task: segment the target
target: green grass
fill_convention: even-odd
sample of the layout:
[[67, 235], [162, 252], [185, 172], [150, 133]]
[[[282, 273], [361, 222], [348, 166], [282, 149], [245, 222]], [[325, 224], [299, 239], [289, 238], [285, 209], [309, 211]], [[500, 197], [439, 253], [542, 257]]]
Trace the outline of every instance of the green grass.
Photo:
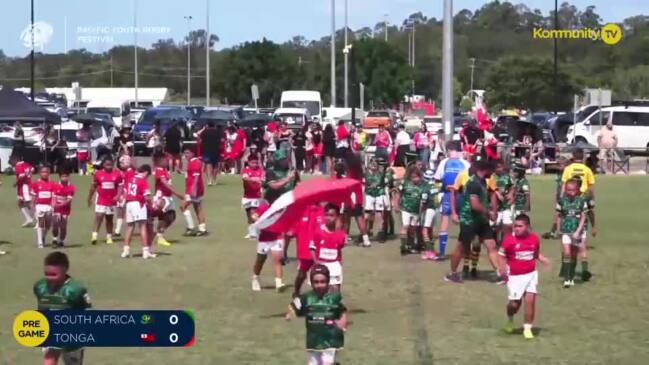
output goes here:
[[[396, 241], [366, 249], [351, 247], [345, 249], [345, 279], [344, 296], [352, 323], [347, 333], [346, 348], [338, 358], [344, 364], [533, 364], [649, 364], [649, 316], [646, 311], [649, 295], [647, 287], [649, 257], [647, 208], [649, 204], [648, 180], [644, 177], [602, 177], [597, 182], [597, 213], [600, 235], [591, 241], [590, 264], [595, 275], [590, 283], [563, 290], [557, 276], [559, 266], [559, 244], [555, 241], [543, 241], [541, 250], [553, 260], [551, 272], [542, 273], [536, 325], [542, 330], [534, 341], [525, 341], [520, 335], [508, 336], [499, 332], [504, 320], [505, 288], [482, 281], [453, 286], [441, 280], [449, 264], [422, 262], [415, 256], [400, 258]], [[196, 315], [196, 344], [190, 348], [166, 349], [89, 349], [86, 354], [87, 364], [305, 364], [303, 320], [285, 323], [282, 317], [290, 297], [267, 289], [260, 293], [251, 293], [249, 280], [255, 244], [242, 238], [245, 233], [244, 217], [239, 205], [241, 188], [238, 178], [223, 177], [218, 186], [207, 189], [208, 225], [212, 235], [205, 238], [180, 238], [184, 224], [179, 220], [167, 237], [179, 242], [165, 251], [170, 254], [148, 262], [139, 259], [123, 260], [119, 258], [120, 246], [92, 245], [88, 244], [92, 215], [84, 203], [89, 179], [74, 177], [79, 193], [75, 199], [68, 243], [81, 246], [67, 249], [72, 261], [71, 274], [87, 284], [95, 308], [191, 309]], [[22, 221], [15, 204], [11, 180], [5, 177], [0, 196], [0, 240], [9, 242], [0, 246], [11, 253], [0, 258], [0, 365], [39, 364], [40, 350], [19, 347], [12, 338], [11, 326], [16, 313], [35, 307], [31, 284], [41, 276], [41, 260], [50, 249], [36, 250], [33, 230], [19, 228]], [[531, 179], [533, 199], [533, 222], [537, 230], [546, 231], [551, 221], [553, 183], [549, 177]], [[268, 266], [263, 273], [263, 284], [273, 285], [271, 270]], [[290, 265], [285, 275], [287, 282], [292, 282], [296, 268]], [[489, 265], [483, 253], [480, 266], [485, 271]], [[515, 324], [522, 326], [520, 315]]]

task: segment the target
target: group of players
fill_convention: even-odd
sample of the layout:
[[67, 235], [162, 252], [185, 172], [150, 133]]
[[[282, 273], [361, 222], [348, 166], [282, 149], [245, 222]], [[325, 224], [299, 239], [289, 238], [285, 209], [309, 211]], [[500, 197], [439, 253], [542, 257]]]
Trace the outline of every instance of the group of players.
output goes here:
[[[288, 233], [282, 234], [270, 231], [249, 229], [246, 237], [258, 241], [252, 272], [252, 291], [261, 291], [260, 275], [268, 253], [273, 257], [276, 290], [281, 291], [285, 288], [282, 271], [291, 239], [295, 238], [298, 269], [287, 320], [296, 315], [307, 317], [307, 348], [310, 364], [334, 364], [336, 351], [343, 346], [347, 317], [341, 294], [343, 279], [342, 250], [349, 238], [349, 218], [360, 210], [367, 222], [359, 223], [360, 234], [371, 236], [377, 216], [381, 218], [381, 230], [376, 237], [380, 243], [394, 234], [393, 210], [401, 215], [400, 254], [420, 253], [423, 260], [444, 260], [450, 222], [460, 223], [458, 244], [450, 257], [451, 272], [444, 279], [460, 284], [466, 276], [477, 277], [477, 264], [482, 244], [487, 248], [489, 260], [495, 270], [498, 283], [507, 283], [508, 297], [506, 331], [512, 333], [514, 316], [525, 301], [524, 338], [534, 338], [532, 328], [538, 282], [537, 260], [547, 265], [550, 261], [541, 254], [539, 237], [530, 229], [530, 187], [522, 167], [514, 165], [510, 174], [503, 162], [467, 161], [450, 145], [448, 157], [433, 171], [417, 163], [407, 168], [401, 177], [381, 159], [373, 159], [361, 178], [364, 183], [363, 197], [355, 200], [351, 210], [330, 203], [312, 205]], [[122, 257], [129, 257], [133, 230], [138, 229], [142, 240], [144, 259], [156, 257], [152, 249], [154, 235], [159, 246], [170, 245], [162, 234], [175, 220], [173, 196], [183, 199], [181, 210], [187, 221], [187, 235], [207, 235], [202, 200], [204, 191], [201, 162], [189, 147], [184, 153], [188, 161], [184, 195], [173, 187], [164, 155], [154, 155], [155, 194], [149, 192], [147, 178], [152, 172], [148, 165], [141, 165], [136, 170], [129, 158], [120, 158], [119, 169], [114, 169], [112, 161], [105, 161], [96, 174], [87, 198], [90, 205], [95, 195], [95, 222], [91, 243], [96, 244], [102, 221], [106, 220], [106, 243], [111, 244], [114, 236], [119, 234], [122, 216], [127, 224]], [[582, 163], [583, 152], [575, 151], [572, 164], [565, 167], [557, 182], [555, 225], [547, 237], [561, 238], [562, 246], [561, 276], [567, 289], [574, 284], [577, 259], [581, 259], [583, 281], [589, 281], [586, 240], [588, 228], [595, 235], [593, 173]], [[36, 225], [38, 246], [43, 247], [49, 226], [53, 223], [54, 247], [64, 247], [67, 222], [75, 189], [65, 172], [60, 173], [60, 182], [51, 182], [47, 165], [39, 167], [39, 180], [31, 181], [31, 167], [23, 161], [15, 165], [19, 205], [26, 219], [24, 226]], [[257, 155], [251, 155], [242, 173], [244, 195], [242, 201], [248, 223], [252, 225], [282, 194], [293, 189], [299, 181], [299, 175], [288, 168], [289, 162], [284, 150], [277, 150], [264, 170]], [[68, 260], [58, 256], [47, 258], [45, 264], [67, 272]], [[438, 235], [439, 243], [435, 251], [433, 228], [437, 214], [442, 216]], [[200, 224], [196, 232], [189, 207], [194, 207]], [[301, 289], [308, 276], [313, 291], [302, 293]], [[457, 271], [463, 258], [465, 263], [461, 272]], [[119, 217], [113, 228], [113, 216]]]
[[[171, 174], [168, 169], [168, 157], [163, 154], [153, 155], [154, 169], [146, 163], [135, 168], [131, 156], [124, 155], [119, 158], [119, 169], [110, 158], [103, 160], [101, 168], [95, 171], [87, 199], [88, 206], [95, 205], [95, 219], [91, 236], [91, 242], [94, 246], [98, 241], [98, 233], [104, 220], [106, 232], [105, 243], [110, 245], [114, 243], [113, 238], [121, 235], [123, 223], [127, 224], [125, 232], [121, 257], [128, 258], [132, 256], [130, 248], [134, 232], [138, 232], [142, 242], [142, 259], [156, 258], [153, 248], [154, 240], [158, 246], [171, 246], [170, 242], [165, 239], [164, 232], [176, 220], [174, 196], [182, 200], [181, 209], [187, 225], [185, 236], [203, 236], [208, 234], [206, 227], [202, 201], [204, 193], [202, 162], [194, 155], [192, 148], [185, 148], [185, 156], [188, 162], [185, 177], [185, 190], [184, 195], [173, 187]], [[18, 206], [25, 219], [23, 227], [35, 227], [37, 247], [42, 248], [46, 245], [48, 231], [52, 229], [52, 248], [64, 248], [67, 234], [67, 224], [72, 211], [72, 202], [77, 188], [69, 181], [69, 172], [62, 168], [59, 174], [59, 181], [54, 181], [50, 175], [50, 167], [44, 164], [38, 167], [38, 178], [32, 181], [33, 166], [24, 161], [18, 161], [15, 166]], [[149, 187], [148, 178], [151, 174], [155, 178], [153, 195]], [[199, 223], [197, 228], [189, 207], [193, 207]]]

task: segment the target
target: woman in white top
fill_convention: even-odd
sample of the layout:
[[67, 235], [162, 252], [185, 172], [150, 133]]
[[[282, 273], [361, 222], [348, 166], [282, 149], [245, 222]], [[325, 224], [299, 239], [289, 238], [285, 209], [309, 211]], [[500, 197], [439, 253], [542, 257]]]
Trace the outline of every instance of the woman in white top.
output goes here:
[[394, 165], [396, 166], [405, 167], [406, 165], [406, 153], [410, 151], [411, 138], [409, 134], [405, 131], [405, 127], [403, 125], [399, 125], [397, 134], [395, 140], [395, 144], [397, 147], [396, 157]]

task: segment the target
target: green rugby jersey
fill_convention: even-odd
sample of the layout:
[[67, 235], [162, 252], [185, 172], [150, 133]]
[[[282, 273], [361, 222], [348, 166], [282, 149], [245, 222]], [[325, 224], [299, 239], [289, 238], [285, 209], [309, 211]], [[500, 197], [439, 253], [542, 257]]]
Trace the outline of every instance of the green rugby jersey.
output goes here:
[[586, 200], [582, 196], [577, 196], [572, 198], [565, 196], [559, 199], [557, 203], [556, 210], [558, 212], [561, 219], [561, 224], [560, 229], [561, 233], [568, 234], [574, 233], [578, 228], [582, 215], [587, 213], [588, 208]]
[[525, 177], [520, 179], [516, 179], [514, 183], [515, 195], [515, 202], [514, 209], [517, 211], [527, 211], [527, 197], [530, 193], [530, 188], [529, 183]]
[[42, 311], [53, 310], [64, 310], [68, 309], [75, 310], [81, 310], [89, 308], [91, 305], [89, 295], [86, 288], [78, 281], [69, 276], [61, 287], [54, 291], [49, 288], [45, 278], [38, 280], [33, 287], [33, 292], [36, 297], [38, 306], [38, 310]]
[[503, 200], [499, 200], [498, 211], [502, 211], [510, 209], [510, 206], [507, 197], [514, 184], [510, 174], [506, 173], [501, 175], [495, 174], [496, 185], [499, 193], [503, 196]]
[[482, 206], [488, 211], [490, 207], [488, 194], [485, 180], [480, 178], [476, 175], [472, 175], [465, 186], [460, 205], [459, 212], [460, 223], [463, 225], [468, 225], [488, 223], [486, 216], [481, 213], [477, 213], [472, 209], [470, 196], [474, 195], [478, 197]]
[[384, 174], [380, 172], [373, 173], [369, 171], [365, 175], [364, 180], [365, 178], [365, 194], [372, 197], [379, 197], [385, 195], [385, 183]]
[[346, 312], [346, 308], [342, 302], [342, 297], [340, 293], [327, 293], [323, 297], [319, 297], [315, 292], [311, 291], [300, 296], [294, 299], [291, 305], [296, 315], [305, 317], [306, 323], [306, 346], [307, 350], [323, 350], [331, 348], [338, 349], [344, 347], [344, 332], [336, 326], [335, 321], [341, 318], [342, 314]]
[[428, 188], [427, 184], [422, 181], [417, 185], [410, 181], [406, 180], [399, 186], [400, 196], [400, 207], [402, 211], [413, 214], [419, 214], [422, 201], [428, 198]]

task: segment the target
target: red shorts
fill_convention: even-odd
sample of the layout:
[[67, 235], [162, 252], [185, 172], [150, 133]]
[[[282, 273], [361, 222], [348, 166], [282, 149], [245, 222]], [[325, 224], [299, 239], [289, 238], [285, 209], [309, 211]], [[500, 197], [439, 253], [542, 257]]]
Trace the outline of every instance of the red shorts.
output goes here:
[[305, 273], [309, 271], [310, 268], [314, 265], [314, 261], [310, 259], [298, 259], [298, 270]]

